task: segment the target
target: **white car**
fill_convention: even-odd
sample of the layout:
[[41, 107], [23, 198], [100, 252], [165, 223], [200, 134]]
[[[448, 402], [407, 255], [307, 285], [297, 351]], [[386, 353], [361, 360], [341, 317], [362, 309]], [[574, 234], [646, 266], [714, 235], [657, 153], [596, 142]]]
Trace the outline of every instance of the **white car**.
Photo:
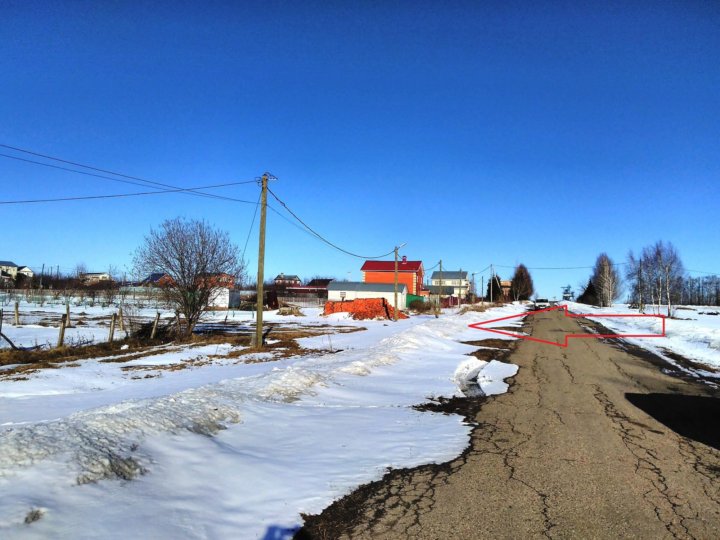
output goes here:
[[548, 299], [537, 298], [534, 303], [534, 309], [536, 310], [545, 309], [550, 307], [550, 303]]

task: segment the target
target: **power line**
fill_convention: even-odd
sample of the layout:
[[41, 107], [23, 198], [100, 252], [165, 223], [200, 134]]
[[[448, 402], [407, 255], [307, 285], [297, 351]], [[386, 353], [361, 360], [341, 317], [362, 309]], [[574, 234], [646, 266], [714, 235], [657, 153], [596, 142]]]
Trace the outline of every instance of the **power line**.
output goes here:
[[[59, 198], [24, 200], [4, 201], [0, 201], [0, 205], [23, 204], [76, 201], [85, 200], [104, 199], [117, 198], [174, 193], [180, 193], [200, 189], [210, 189], [238, 185], [248, 183], [246, 182], [236, 182], [232, 183], [228, 183], [204, 186], [193, 188], [180, 188], [146, 192], [140, 192], [121, 194], [111, 194], [91, 196], [83, 196]], [[237, 199], [233, 201], [256, 205], [256, 202]]]
[[0, 153], [0, 157], [3, 157], [29, 163], [74, 173], [99, 178], [101, 178], [117, 182], [135, 185], [143, 187], [148, 187], [148, 184], [116, 178], [98, 174], [81, 171], [65, 167], [37, 161], [23, 158], [2, 153]]
[[720, 272], [709, 272], [696, 270], [690, 269], [684, 269], [688, 272], [692, 272], [695, 273], [708, 275], [712, 276], [716, 276], [720, 274]]
[[[576, 267], [527, 267], [528, 270], [566, 270], [587, 269], [591, 269], [595, 266], [578, 266]], [[514, 269], [518, 265], [500, 265], [496, 264], [493, 266], [500, 268]], [[623, 266], [629, 263], [612, 263], [612, 266]]]
[[268, 192], [276, 199], [278, 203], [300, 223], [311, 233], [317, 238], [328, 245], [344, 253], [357, 258], [364, 259], [379, 259], [390, 255], [394, 253], [394, 249], [389, 252], [388, 253], [376, 256], [365, 256], [354, 253], [344, 249], [333, 243], [325, 238], [307, 224], [284, 203], [273, 191], [268, 188]]
[[250, 227], [245, 243], [242, 254], [242, 260], [245, 261], [245, 255], [246, 251], [254, 225], [257, 213], [258, 208], [260, 205], [260, 201], [261, 195], [259, 195], [254, 212]]
[[[56, 157], [26, 149], [0, 143], [0, 147], [5, 148], [35, 156], [79, 167], [136, 181], [142, 182], [141, 186], [151, 185], [169, 189], [181, 189], [175, 185], [149, 180], [139, 177], [116, 172]], [[40, 162], [6, 154], [0, 154], [0, 156], [17, 160], [85, 175], [92, 176], [125, 183], [135, 184], [135, 182], [127, 181], [68, 168]], [[209, 193], [205, 193], [192, 189], [187, 189], [187, 194], [231, 201], [236, 202], [249, 202], [229, 197]], [[252, 183], [258, 180], [252, 180], [244, 183]]]

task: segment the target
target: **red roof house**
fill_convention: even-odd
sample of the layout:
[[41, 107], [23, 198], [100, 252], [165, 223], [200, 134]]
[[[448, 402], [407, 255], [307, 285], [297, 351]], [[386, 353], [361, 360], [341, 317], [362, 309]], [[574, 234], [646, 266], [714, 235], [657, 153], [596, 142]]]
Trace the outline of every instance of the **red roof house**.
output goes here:
[[[408, 261], [404, 256], [401, 261], [398, 261], [398, 283], [407, 285], [408, 294], [417, 295], [421, 295], [424, 277], [424, 269], [421, 261]], [[361, 268], [363, 275], [363, 282], [370, 283], [394, 283], [395, 262], [394, 261], [366, 261]]]

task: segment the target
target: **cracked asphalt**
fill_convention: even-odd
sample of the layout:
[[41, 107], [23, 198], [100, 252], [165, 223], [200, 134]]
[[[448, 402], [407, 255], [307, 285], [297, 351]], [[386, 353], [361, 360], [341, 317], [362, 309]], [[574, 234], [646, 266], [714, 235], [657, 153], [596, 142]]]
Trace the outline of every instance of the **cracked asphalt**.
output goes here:
[[[297, 538], [405, 538], [430, 539], [453, 538], [720, 538], [720, 450], [681, 436], [630, 402], [625, 395], [666, 394], [719, 398], [717, 391], [708, 386], [663, 374], [657, 365], [600, 339], [571, 340], [567, 349], [526, 341], [520, 342], [508, 360], [521, 366], [508, 393], [479, 403], [469, 414], [476, 424], [468, 451], [450, 463], [389, 472], [382, 480], [362, 487], [316, 516], [309, 516]], [[562, 312], [548, 312], [531, 316], [532, 335], [562, 342], [562, 334], [583, 332], [577, 321], [562, 316]], [[720, 429], [720, 418], [716, 421], [709, 429]]]

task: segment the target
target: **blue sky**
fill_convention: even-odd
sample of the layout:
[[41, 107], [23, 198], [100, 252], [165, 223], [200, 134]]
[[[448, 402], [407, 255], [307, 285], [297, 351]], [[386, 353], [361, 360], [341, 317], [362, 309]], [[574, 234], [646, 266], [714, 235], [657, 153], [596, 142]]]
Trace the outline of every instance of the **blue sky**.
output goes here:
[[[591, 266], [600, 251], [621, 262], [629, 251], [661, 239], [675, 243], [687, 268], [720, 273], [720, 61], [720, 6], [714, 2], [537, 3], [533, 2], [9, 2], [0, 8], [0, 142], [123, 173], [186, 187], [254, 179], [267, 169], [278, 178], [270, 187], [303, 219], [334, 242], [355, 253], [377, 255], [407, 241], [402, 253], [431, 267], [442, 257], [445, 268], [478, 271], [490, 264], [538, 267]], [[174, 194], [147, 197], [0, 207], [3, 225], [0, 257], [38, 268], [43, 264], [69, 270], [82, 261], [92, 270], [130, 269], [132, 253], [150, 228], [171, 217], [203, 218], [226, 231], [243, 248], [255, 206]], [[271, 212], [268, 219], [267, 276], [282, 272], [359, 279], [362, 261], [329, 248]], [[125, 193], [146, 189], [51, 169], [0, 157], [1, 200]], [[539, 294], [559, 296], [561, 285], [586, 281], [590, 270], [532, 270]], [[257, 201], [258, 186], [249, 184], [213, 191], [231, 197]], [[247, 253], [251, 275], [257, 270], [257, 229], [253, 230]]]

